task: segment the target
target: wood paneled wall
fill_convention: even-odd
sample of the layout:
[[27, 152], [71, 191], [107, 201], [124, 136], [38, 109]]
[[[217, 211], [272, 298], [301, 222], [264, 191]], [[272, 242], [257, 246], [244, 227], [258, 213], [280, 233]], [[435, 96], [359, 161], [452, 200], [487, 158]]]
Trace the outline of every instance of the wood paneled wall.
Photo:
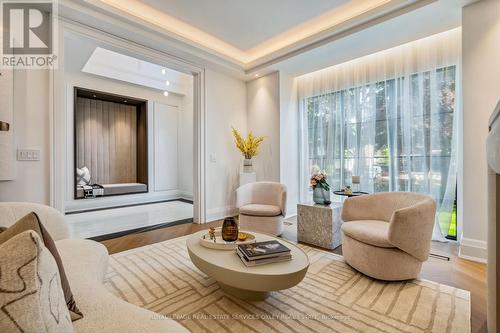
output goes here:
[[137, 182], [137, 107], [135, 106], [81, 97], [77, 97], [75, 126], [76, 132], [76, 159], [77, 167], [87, 166], [90, 170], [93, 182], [101, 184]]

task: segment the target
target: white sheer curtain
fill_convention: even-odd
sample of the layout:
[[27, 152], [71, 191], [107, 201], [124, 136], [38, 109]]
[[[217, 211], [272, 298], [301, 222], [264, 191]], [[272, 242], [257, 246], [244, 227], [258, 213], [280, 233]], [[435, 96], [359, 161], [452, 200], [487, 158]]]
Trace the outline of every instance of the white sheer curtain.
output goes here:
[[461, 29], [454, 29], [449, 31], [299, 77], [298, 86], [301, 120], [301, 200], [308, 200], [311, 194], [308, 186], [311, 168], [318, 167], [327, 172], [333, 189], [351, 184], [351, 175], [361, 175], [361, 190], [369, 192], [392, 191], [409, 191], [426, 193], [434, 197], [439, 205], [434, 238], [443, 240], [448, 233], [452, 219], [456, 192], [457, 111], [459, 74]]

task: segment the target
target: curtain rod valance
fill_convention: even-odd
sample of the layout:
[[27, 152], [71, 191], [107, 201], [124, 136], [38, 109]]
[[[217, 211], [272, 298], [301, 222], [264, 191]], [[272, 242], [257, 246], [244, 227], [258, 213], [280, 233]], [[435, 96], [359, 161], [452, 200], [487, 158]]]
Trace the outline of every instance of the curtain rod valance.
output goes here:
[[442, 67], [459, 64], [461, 52], [461, 27], [405, 44], [343, 63], [298, 77], [298, 94], [300, 99], [337, 91], [357, 86], [405, 76]]

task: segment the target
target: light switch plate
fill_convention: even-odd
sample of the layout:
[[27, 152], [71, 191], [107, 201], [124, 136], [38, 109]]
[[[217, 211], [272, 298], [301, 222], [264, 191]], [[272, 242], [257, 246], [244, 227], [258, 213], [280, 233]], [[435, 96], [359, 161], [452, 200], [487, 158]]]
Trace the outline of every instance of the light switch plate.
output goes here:
[[39, 161], [40, 159], [40, 150], [38, 149], [18, 149], [17, 152], [17, 160], [20, 161]]

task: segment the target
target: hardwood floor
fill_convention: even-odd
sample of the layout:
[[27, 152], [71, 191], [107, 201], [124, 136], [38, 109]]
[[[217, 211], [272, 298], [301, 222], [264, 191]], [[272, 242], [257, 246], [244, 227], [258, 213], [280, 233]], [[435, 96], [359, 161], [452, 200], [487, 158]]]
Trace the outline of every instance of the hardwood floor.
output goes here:
[[110, 254], [116, 253], [135, 248], [187, 235], [202, 230], [207, 229], [212, 226], [217, 227], [222, 225], [222, 220], [201, 225], [192, 223], [172, 226], [136, 234], [132, 234], [112, 239], [101, 241], [107, 248]]
[[[481, 333], [486, 332], [486, 265], [462, 259], [457, 256], [457, 246], [453, 243], [433, 243], [432, 253], [444, 255], [450, 257], [449, 261], [444, 260], [431, 257], [423, 266], [421, 278], [430, 280], [471, 291], [471, 332], [476, 333]], [[207, 229], [212, 226], [216, 227], [221, 225], [222, 221], [217, 221], [202, 225], [194, 224], [183, 224], [145, 232], [137, 234], [132, 234], [117, 238], [100, 242], [106, 246], [110, 254], [119, 252], [138, 247], [190, 234], [200, 230]], [[297, 241], [295, 219], [286, 220], [285, 230], [282, 237], [292, 241]], [[342, 254], [341, 246], [331, 252]]]

